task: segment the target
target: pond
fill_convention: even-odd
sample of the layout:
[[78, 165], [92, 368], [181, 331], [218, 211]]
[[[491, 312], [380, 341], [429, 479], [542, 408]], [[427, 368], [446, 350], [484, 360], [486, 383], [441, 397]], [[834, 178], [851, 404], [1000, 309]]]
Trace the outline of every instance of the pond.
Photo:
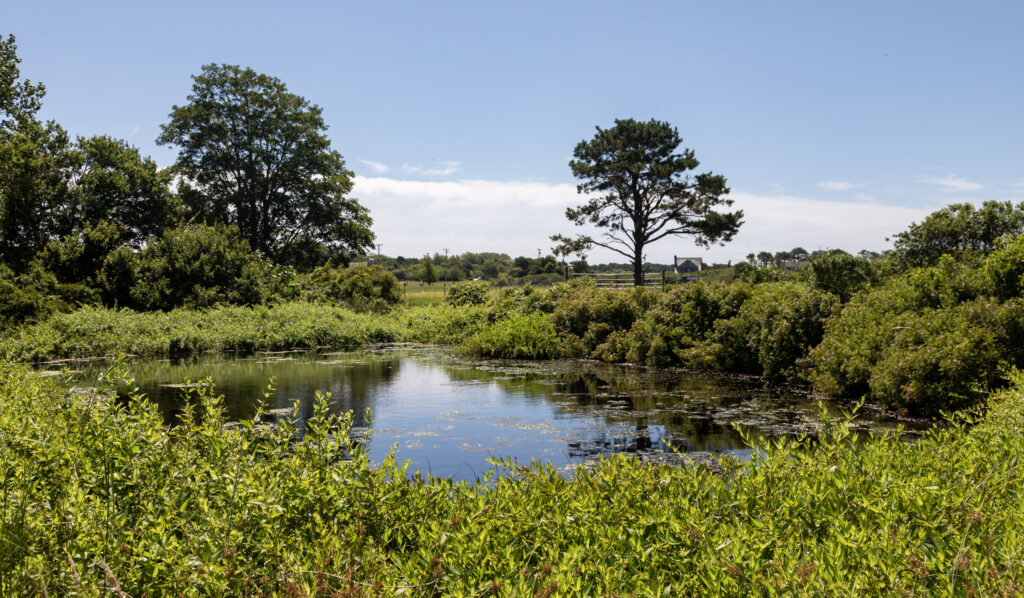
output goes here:
[[[411, 461], [410, 472], [472, 480], [490, 468], [489, 457], [513, 457], [523, 464], [535, 459], [566, 469], [615, 453], [630, 453], [651, 460], [706, 459], [709, 455], [728, 453], [744, 459], [750, 451], [734, 424], [758, 436], [816, 434], [821, 424], [817, 401], [798, 391], [766, 386], [761, 381], [714, 374], [568, 361], [484, 361], [468, 359], [440, 346], [390, 346], [349, 351], [263, 353], [242, 357], [222, 356], [186, 361], [136, 361], [128, 364], [140, 390], [157, 403], [170, 424], [182, 403], [182, 382], [212, 377], [231, 419], [251, 418], [271, 379], [275, 388], [263, 408], [277, 414], [299, 400], [299, 425], [311, 414], [315, 391], [329, 392], [332, 411], [354, 410], [356, 429], [373, 462], [380, 462], [396, 446], [398, 459]], [[866, 411], [855, 421], [858, 429], [880, 431], [898, 426], [892, 418]], [[84, 379], [94, 378], [103, 365], [95, 364], [83, 368]], [[828, 404], [829, 413], [838, 417], [841, 406]]]

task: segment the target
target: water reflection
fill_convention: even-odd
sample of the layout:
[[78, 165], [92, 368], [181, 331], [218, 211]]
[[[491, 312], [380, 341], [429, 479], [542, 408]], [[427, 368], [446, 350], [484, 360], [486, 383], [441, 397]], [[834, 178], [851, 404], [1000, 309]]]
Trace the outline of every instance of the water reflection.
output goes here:
[[[412, 470], [469, 479], [489, 468], [488, 457], [515, 457], [521, 462], [537, 459], [565, 467], [615, 453], [632, 453], [648, 459], [671, 459], [680, 453], [691, 456], [728, 452], [743, 456], [748, 450], [733, 423], [765, 436], [815, 433], [820, 420], [816, 403], [799, 393], [731, 377], [575, 362], [472, 361], [437, 347], [401, 346], [366, 350], [324, 353], [298, 352], [210, 358], [182, 362], [160, 361], [136, 362], [129, 365], [140, 389], [158, 404], [170, 424], [181, 407], [183, 390], [169, 385], [212, 376], [231, 419], [251, 418], [272, 377], [275, 389], [265, 404], [267, 410], [287, 409], [298, 399], [300, 426], [311, 415], [314, 392], [330, 391], [333, 412], [354, 411], [356, 426], [365, 427], [367, 407], [373, 411], [373, 430], [366, 440], [371, 459], [379, 461], [395, 446], [400, 459], [411, 460]], [[875, 430], [896, 425], [875, 414], [859, 419], [859, 428]]]

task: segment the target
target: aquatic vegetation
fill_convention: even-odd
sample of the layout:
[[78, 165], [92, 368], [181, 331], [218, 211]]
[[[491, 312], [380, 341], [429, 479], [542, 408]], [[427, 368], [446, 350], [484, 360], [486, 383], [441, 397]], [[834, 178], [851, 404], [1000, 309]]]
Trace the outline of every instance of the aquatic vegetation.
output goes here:
[[[19, 365], [0, 363], [0, 441], [5, 458], [0, 465], [0, 593], [171, 595], [547, 595], [900, 595], [1009, 595], [1021, 592], [1024, 458], [1024, 374], [1014, 373], [1012, 388], [991, 399], [985, 419], [963, 414], [912, 444], [891, 435], [853, 442], [848, 420], [827, 422], [827, 431], [816, 441], [757, 442], [751, 462], [721, 461], [713, 466], [664, 466], [615, 457], [566, 477], [551, 467], [503, 461], [478, 484], [418, 477], [391, 459], [375, 467], [347, 437], [351, 416], [331, 416], [322, 396], [300, 439], [289, 419], [269, 426], [248, 422], [226, 429], [219, 400], [207, 385], [189, 389], [188, 407], [178, 426], [166, 429], [154, 406], [139, 397], [122, 407], [99, 392], [69, 391]], [[102, 376], [101, 384], [118, 381], [116, 368]]]

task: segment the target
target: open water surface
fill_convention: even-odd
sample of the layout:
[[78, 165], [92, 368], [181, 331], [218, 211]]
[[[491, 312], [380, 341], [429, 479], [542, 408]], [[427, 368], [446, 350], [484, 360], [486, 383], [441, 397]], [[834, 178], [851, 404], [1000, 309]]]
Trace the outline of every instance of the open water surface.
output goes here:
[[[615, 453], [630, 453], [650, 460], [707, 459], [709, 455], [728, 453], [744, 459], [751, 451], [734, 425], [756, 436], [815, 434], [822, 427], [818, 402], [802, 393], [730, 376], [567, 361], [474, 361], [437, 346], [392, 346], [349, 351], [262, 353], [243, 357], [221, 356], [185, 361], [136, 361], [128, 364], [139, 390], [157, 403], [170, 424], [184, 401], [182, 382], [212, 378], [231, 419], [251, 418], [261, 400], [271, 419], [299, 401], [299, 425], [311, 414], [315, 391], [329, 392], [332, 411], [354, 410], [356, 429], [373, 462], [380, 462], [395, 446], [399, 460], [411, 461], [410, 471], [471, 480], [489, 469], [488, 457], [512, 457], [525, 464], [534, 458], [566, 469]], [[896, 428], [895, 420], [869, 411], [858, 416], [856, 428], [874, 431]], [[95, 376], [101, 365], [83, 367], [85, 380]], [[827, 405], [832, 417], [839, 416], [840, 405]], [[274, 390], [266, 401], [263, 394], [272, 378]]]

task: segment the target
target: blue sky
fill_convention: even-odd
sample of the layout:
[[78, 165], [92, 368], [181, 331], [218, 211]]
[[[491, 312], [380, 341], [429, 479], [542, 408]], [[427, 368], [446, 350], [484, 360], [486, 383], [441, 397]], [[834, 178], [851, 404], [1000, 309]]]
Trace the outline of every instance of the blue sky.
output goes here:
[[[109, 134], [127, 139], [164, 166], [174, 162], [175, 150], [153, 143], [173, 104], [182, 104], [201, 65], [212, 62], [238, 64], [279, 77], [295, 92], [322, 106], [333, 144], [358, 176], [355, 194], [369, 207], [385, 254], [494, 250], [529, 255], [548, 251], [550, 234], [572, 232], [563, 208], [578, 202], [568, 162], [575, 144], [618, 118], [657, 119], [673, 123], [706, 169], [725, 175], [747, 220], [740, 234], [728, 246], [697, 250], [688, 239], [662, 240], [649, 248], [648, 259], [667, 261], [674, 255], [702, 255], [713, 260], [740, 259], [751, 251], [826, 247], [884, 249], [886, 238], [934, 209], [957, 201], [1024, 200], [1024, 144], [1022, 140], [1024, 3], [1010, 2], [393, 2], [40, 2], [6, 2], [0, 12], [0, 33], [16, 35], [23, 74], [48, 86], [43, 113], [77, 135]], [[591, 262], [613, 257], [595, 251]]]

